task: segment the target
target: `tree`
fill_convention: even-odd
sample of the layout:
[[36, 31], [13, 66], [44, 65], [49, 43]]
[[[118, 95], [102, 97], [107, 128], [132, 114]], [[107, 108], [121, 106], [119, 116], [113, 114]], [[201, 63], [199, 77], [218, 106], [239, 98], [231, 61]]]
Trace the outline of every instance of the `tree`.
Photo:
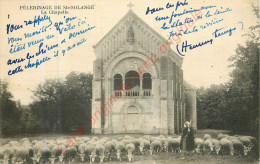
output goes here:
[[[200, 128], [216, 128], [229, 129], [236, 133], [251, 135], [257, 138], [259, 137], [259, 67], [259, 54], [260, 50], [259, 41], [259, 30], [260, 32], [259, 23], [255, 26], [250, 27], [250, 32], [244, 36], [248, 36], [248, 40], [245, 46], [238, 45], [235, 55], [231, 56], [228, 60], [231, 62], [230, 66], [234, 70], [230, 73], [231, 78], [230, 82], [226, 83], [225, 85], [213, 86], [207, 89], [202, 88], [198, 90], [198, 115], [199, 119], [198, 124]], [[253, 7], [254, 9], [255, 15], [259, 18], [258, 14], [259, 10], [257, 7]]]
[[12, 100], [13, 96], [12, 95], [8, 90], [8, 83], [4, 82], [1, 79], [0, 81], [0, 106], [1, 114], [0, 112], [1, 119], [0, 117], [1, 124], [0, 122], [1, 128], [1, 134], [4, 136], [9, 136], [17, 133], [18, 129], [19, 122], [20, 118], [20, 113], [16, 105], [16, 102]]
[[35, 101], [30, 105], [32, 112], [30, 116], [30, 127], [32, 131], [43, 132], [43, 133], [54, 132], [70, 132], [79, 127], [80, 126], [86, 126], [89, 133], [91, 126], [87, 123], [87, 119], [91, 114], [91, 109], [92, 87], [92, 74], [89, 74], [72, 72], [63, 80], [59, 79], [50, 79], [46, 81], [43, 85], [39, 84], [35, 92], [34, 93], [35, 97]]

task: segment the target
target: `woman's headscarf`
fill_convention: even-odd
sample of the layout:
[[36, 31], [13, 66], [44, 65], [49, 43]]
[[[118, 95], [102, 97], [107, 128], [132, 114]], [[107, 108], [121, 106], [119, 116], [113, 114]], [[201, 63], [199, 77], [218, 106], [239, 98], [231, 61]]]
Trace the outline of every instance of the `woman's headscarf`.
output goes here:
[[187, 121], [184, 123], [184, 127], [187, 128], [188, 128], [188, 132], [190, 132], [190, 123], [191, 122]]

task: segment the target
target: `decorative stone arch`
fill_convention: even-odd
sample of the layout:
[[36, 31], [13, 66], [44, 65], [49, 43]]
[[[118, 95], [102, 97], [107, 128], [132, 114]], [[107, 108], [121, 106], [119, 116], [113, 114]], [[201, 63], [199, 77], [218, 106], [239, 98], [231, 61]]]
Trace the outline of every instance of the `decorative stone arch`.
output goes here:
[[[121, 116], [123, 120], [122, 125], [124, 127], [125, 131], [125, 133], [141, 133], [143, 128], [143, 124], [142, 122], [144, 119], [143, 115], [144, 111], [143, 107], [140, 103], [135, 100], [131, 100], [122, 105], [122, 106], [120, 110]], [[131, 109], [132, 108], [134, 109]]]
[[133, 106], [137, 107], [138, 110], [140, 114], [145, 112], [144, 111], [144, 110], [142, 105], [136, 100], [130, 100], [128, 101], [122, 105], [121, 110], [120, 108], [120, 113], [125, 114], [126, 110], [128, 107]]
[[[128, 58], [138, 58], [144, 61], [142, 62], [145, 63], [147, 57], [144, 53], [140, 52], [124, 52], [120, 54], [119, 53], [116, 58], [107, 64], [108, 66], [106, 70], [105, 68], [104, 74], [105, 78], [111, 78], [113, 76], [112, 71], [115, 66], [121, 61]], [[157, 76], [155, 77], [159, 77], [159, 71], [157, 63], [154, 63], [151, 61], [153, 65], [154, 66], [150, 66], [152, 75]], [[144, 67], [144, 65], [140, 65], [139, 67]], [[149, 59], [150, 61], [150, 56], [148, 57]], [[157, 62], [159, 62], [158, 60]]]

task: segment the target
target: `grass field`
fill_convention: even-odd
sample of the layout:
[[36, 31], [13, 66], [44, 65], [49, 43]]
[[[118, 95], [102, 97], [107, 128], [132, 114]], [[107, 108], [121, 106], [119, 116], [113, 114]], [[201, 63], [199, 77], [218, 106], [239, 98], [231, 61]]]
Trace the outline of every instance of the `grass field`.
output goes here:
[[[143, 164], [187, 164], [191, 163], [194, 164], [242, 164], [251, 163], [255, 164], [260, 162], [259, 161], [250, 157], [242, 157], [226, 155], [220, 155], [198, 154], [192, 153], [189, 155], [185, 156], [185, 159], [182, 159], [180, 154], [173, 153], [171, 152], [167, 153], [163, 152], [159, 152], [152, 155], [147, 154], [143, 155], [135, 155], [133, 160], [132, 163]], [[10, 138], [1, 138], [0, 141], [0, 145], [3, 145], [7, 143], [12, 140], [18, 140], [25, 137], [29, 138], [31, 141], [34, 140], [54, 139], [61, 138], [66, 139], [72, 137], [72, 133], [71, 135], [53, 135], [49, 134], [47, 135], [43, 135], [29, 136], [31, 137], [25, 136], [18, 136]], [[199, 130], [195, 133], [195, 137], [197, 137], [204, 138], [202, 137], [206, 134], [210, 134], [213, 138], [216, 138], [218, 133], [230, 134], [229, 133], [231, 132], [222, 130], [215, 130], [207, 129], [205, 130]], [[116, 137], [128, 135], [135, 137], [143, 136], [140, 134], [120, 134], [118, 135], [94, 135], [101, 138], [104, 136], [111, 137]], [[112, 161], [108, 163], [110, 164], [123, 163], [130, 163], [125, 159], [124, 158], [122, 162], [116, 161]], [[92, 135], [86, 135], [89, 137], [94, 136]]]

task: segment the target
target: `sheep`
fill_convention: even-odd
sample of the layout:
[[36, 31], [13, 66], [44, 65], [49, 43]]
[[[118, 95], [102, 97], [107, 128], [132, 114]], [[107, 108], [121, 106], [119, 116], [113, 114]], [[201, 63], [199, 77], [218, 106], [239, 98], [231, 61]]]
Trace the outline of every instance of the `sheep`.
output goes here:
[[120, 162], [121, 160], [121, 154], [122, 154], [126, 151], [125, 146], [123, 142], [118, 142], [116, 145], [116, 150], [117, 154], [116, 152], [117, 156], [117, 158]]
[[213, 147], [212, 140], [211, 139], [208, 139], [204, 141], [204, 151], [209, 154], [211, 154], [209, 153], [213, 151]]
[[77, 149], [73, 146], [69, 147], [68, 146], [67, 150], [66, 154], [65, 154], [69, 161], [69, 163], [76, 161], [75, 160], [75, 158], [77, 154]]
[[167, 144], [166, 139], [164, 136], [163, 138], [161, 134], [160, 137], [161, 135], [160, 140], [162, 146], [162, 150], [161, 151], [167, 152]]
[[223, 154], [227, 154], [234, 155], [234, 150], [232, 142], [226, 139], [227, 138], [223, 138], [220, 140], [221, 150]]
[[65, 145], [63, 144], [61, 145], [59, 145], [59, 148], [57, 145], [57, 149], [59, 153], [59, 154], [58, 158], [60, 163], [63, 163], [64, 161], [64, 159], [65, 155], [64, 155], [67, 151], [67, 149]]
[[79, 145], [78, 149], [79, 155], [81, 162], [84, 162], [85, 160], [85, 154], [86, 156], [85, 152], [86, 153], [85, 149], [86, 145], [85, 143], [80, 145]]
[[244, 154], [246, 157], [249, 151], [250, 153], [250, 151], [253, 146], [253, 144], [252, 144], [250, 139], [248, 137], [242, 136], [243, 137], [239, 137], [240, 142], [244, 145]]
[[218, 155], [221, 148], [220, 141], [216, 140], [217, 139], [212, 139], [213, 148], [216, 154]]
[[143, 138], [148, 139], [146, 140], [150, 139], [151, 136], [149, 135], [144, 135]]
[[237, 140], [238, 138], [235, 136], [225, 136], [227, 137], [223, 137], [231, 141], [233, 140]]
[[34, 145], [40, 141], [36, 140], [33, 140], [32, 143], [32, 145]]
[[89, 139], [91, 138], [85, 137], [81, 139], [85, 142], [85, 143], [91, 140]]
[[55, 146], [51, 148], [50, 152], [50, 156], [49, 161], [50, 159], [51, 164], [54, 164], [56, 159], [57, 159], [57, 158], [59, 154], [57, 147], [58, 146]]
[[205, 141], [212, 138], [211, 135], [207, 134], [206, 135], [205, 133], [204, 138]]
[[203, 150], [204, 140], [200, 138], [195, 138], [195, 148], [196, 146], [195, 151], [198, 153], [202, 152], [200, 151]]
[[8, 145], [12, 147], [13, 146], [20, 146], [18, 141], [11, 141], [7, 144], [10, 144]]
[[100, 163], [104, 163], [103, 162], [105, 155], [105, 147], [103, 145], [99, 144], [96, 146], [97, 153], [100, 159]]
[[3, 158], [4, 163], [9, 163], [9, 161], [11, 157], [12, 153], [13, 155], [14, 150], [8, 146], [7, 148], [7, 146], [5, 147], [0, 148], [2, 149], [2, 155], [4, 159]]
[[223, 138], [227, 137], [229, 135], [225, 134], [219, 133], [217, 137], [219, 141], [220, 140]]
[[180, 142], [181, 138], [179, 136], [178, 138], [174, 138], [168, 139], [167, 143], [168, 151], [177, 152], [175, 153], [180, 152]]
[[29, 142], [31, 141], [27, 138], [23, 138], [18, 141], [21, 143], [26, 141], [27, 142], [28, 141]]
[[39, 148], [39, 149], [37, 153], [37, 161], [39, 164], [40, 160], [41, 160], [45, 162], [47, 161], [47, 160], [50, 156], [50, 149], [47, 147], [43, 147]]
[[95, 144], [88, 144], [90, 145], [86, 145], [85, 149], [87, 150], [85, 151], [89, 154], [90, 162], [90, 163], [93, 162], [95, 162], [95, 159], [97, 155], [96, 154], [96, 149]]
[[115, 143], [112, 141], [108, 141], [105, 145], [105, 156], [107, 160], [108, 158], [111, 162], [111, 155], [114, 151], [115, 153]]
[[132, 138], [134, 139], [131, 139], [131, 143], [135, 146], [136, 150], [133, 150], [136, 152], [138, 147], [140, 147], [140, 140], [136, 138]]
[[3, 150], [4, 147], [0, 147], [0, 163], [4, 163], [4, 159]]
[[154, 141], [150, 144], [150, 148], [149, 152], [150, 150], [150, 155], [152, 155], [154, 151], [155, 152], [159, 152], [159, 151], [161, 148], [161, 142], [158, 140]]
[[144, 151], [146, 151], [150, 149], [150, 142], [148, 140], [144, 139], [140, 139], [140, 143], [139, 150], [143, 155], [144, 153]]
[[29, 149], [26, 147], [16, 147], [12, 158], [12, 162], [17, 164], [21, 164], [24, 163], [29, 156]]
[[124, 139], [132, 139], [132, 137], [127, 135], [125, 135]]
[[257, 141], [255, 137], [249, 136], [244, 136], [248, 138], [249, 138], [251, 142], [253, 145], [253, 146], [257, 146]]
[[243, 143], [235, 139], [234, 139], [230, 142], [232, 142], [234, 150], [234, 154], [236, 155], [240, 155], [239, 156], [243, 154], [244, 154], [244, 147]]
[[134, 149], [135, 151], [135, 147], [134, 144], [127, 144], [126, 147], [127, 152], [127, 156], [130, 163], [132, 161], [133, 155], [132, 156]]
[[160, 138], [158, 137], [151, 137], [150, 139], [150, 143], [154, 142], [155, 141], [160, 141]]

